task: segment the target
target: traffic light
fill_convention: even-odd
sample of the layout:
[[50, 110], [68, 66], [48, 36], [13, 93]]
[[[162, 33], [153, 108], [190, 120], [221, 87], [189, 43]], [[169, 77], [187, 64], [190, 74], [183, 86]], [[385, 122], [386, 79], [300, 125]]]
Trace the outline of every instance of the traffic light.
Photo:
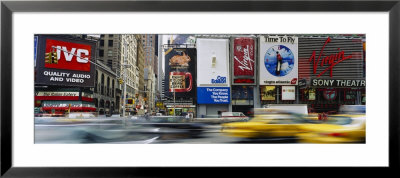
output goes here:
[[51, 64], [52, 62], [52, 52], [48, 52], [50, 53], [45, 53], [45, 63], [47, 64]]
[[53, 64], [58, 64], [57, 53], [58, 52], [52, 52], [51, 59], [53, 60], [51, 60]]
[[134, 100], [132, 98], [128, 98], [127, 100], [127, 104], [134, 104]]
[[121, 79], [119, 79], [119, 83], [122, 84], [123, 84], [123, 80]]
[[45, 63], [48, 64], [58, 64], [57, 56], [57, 52], [48, 52], [50, 53], [45, 53]]

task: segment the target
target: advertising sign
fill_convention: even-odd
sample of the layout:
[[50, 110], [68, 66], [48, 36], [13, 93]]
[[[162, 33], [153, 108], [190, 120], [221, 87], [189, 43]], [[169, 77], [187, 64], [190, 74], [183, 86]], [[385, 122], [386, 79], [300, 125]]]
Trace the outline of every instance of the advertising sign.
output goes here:
[[36, 67], [37, 52], [37, 46], [38, 40], [38, 36], [34, 36], [34, 67]]
[[260, 45], [259, 47], [260, 51], [259, 56], [260, 54], [259, 77], [260, 85], [298, 85], [298, 37], [290, 36], [260, 36]]
[[237, 100], [253, 100], [254, 97], [253, 92], [253, 86], [233, 86], [232, 89], [232, 99]]
[[276, 98], [276, 87], [274, 86], [262, 86], [261, 89], [261, 100], [266, 101], [274, 101]]
[[318, 87], [354, 87], [352, 88], [361, 87], [366, 87], [366, 80], [364, 79], [324, 79], [316, 78], [311, 80], [311, 86]]
[[299, 55], [299, 64], [300, 62], [302, 67], [298, 71], [299, 78], [305, 78], [309, 81], [310, 78], [319, 78], [332, 79], [336, 78], [341, 79], [354, 79], [365, 78], [365, 61], [363, 47], [363, 40], [358, 38], [351, 39], [334, 37], [336, 35], [329, 35], [332, 37], [300, 37], [298, 50], [302, 52]]
[[334, 88], [327, 88], [323, 90], [323, 94], [322, 94], [325, 99], [328, 100], [335, 100], [337, 95], [337, 90]]
[[229, 39], [212, 39], [198, 38], [197, 41], [197, 61], [198, 59], [197, 68], [197, 72], [201, 75], [197, 75], [197, 103], [202, 104], [230, 104], [229, 63]]
[[165, 54], [165, 84], [166, 82], [165, 93], [167, 97], [173, 97], [175, 92], [175, 98], [195, 98], [195, 90], [194, 86], [196, 86], [196, 48], [173, 48], [172, 50]]
[[282, 100], [295, 100], [295, 86], [282, 86]]
[[56, 62], [45, 62], [45, 68], [65, 69], [68, 70], [86, 71], [90, 71], [91, 63], [89, 62], [90, 58], [91, 46], [83, 44], [75, 43], [64, 41], [59, 40], [47, 39], [46, 42], [46, 46], [45, 53], [56, 52]]
[[316, 98], [316, 90], [312, 88], [308, 90], [308, 100], [310, 100], [314, 101]]
[[232, 79], [232, 84], [255, 84], [255, 75], [256, 71], [255, 52], [256, 48], [255, 47], [255, 38], [251, 37], [234, 37], [236, 38], [232, 38], [232, 68], [233, 70], [232, 75], [233, 81]]
[[94, 87], [95, 67], [93, 63], [95, 56], [95, 43], [88, 41], [69, 39], [71, 38], [63, 38], [51, 36], [39, 36], [38, 41], [36, 67], [36, 77], [35, 84], [69, 86], [90, 87]]
[[79, 96], [79, 92], [57, 92], [43, 91], [39, 91], [41, 92], [37, 92], [36, 91], [35, 96]]
[[230, 102], [230, 88], [228, 87], [199, 87], [197, 90], [198, 97], [197, 98], [197, 103], [200, 104], [229, 104]]

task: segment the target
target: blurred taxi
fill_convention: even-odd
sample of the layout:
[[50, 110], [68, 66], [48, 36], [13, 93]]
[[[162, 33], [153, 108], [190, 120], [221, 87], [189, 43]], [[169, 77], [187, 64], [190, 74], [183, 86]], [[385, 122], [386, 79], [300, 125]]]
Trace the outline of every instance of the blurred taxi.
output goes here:
[[307, 124], [318, 122], [318, 120], [307, 118], [306, 115], [299, 114], [287, 112], [279, 109], [262, 108], [255, 111], [255, 117], [247, 122], [238, 122], [222, 124], [221, 132], [226, 135], [234, 137], [249, 138], [275, 138], [294, 137], [302, 131], [301, 126]]
[[309, 124], [307, 125], [303, 125], [299, 128], [304, 132], [296, 134], [299, 139], [299, 142], [304, 143], [365, 143], [365, 139], [366, 135], [365, 131], [366, 129], [366, 123], [365, 106], [355, 105], [350, 106], [344, 106], [339, 109], [339, 114], [331, 115], [327, 121], [323, 123], [316, 125]]

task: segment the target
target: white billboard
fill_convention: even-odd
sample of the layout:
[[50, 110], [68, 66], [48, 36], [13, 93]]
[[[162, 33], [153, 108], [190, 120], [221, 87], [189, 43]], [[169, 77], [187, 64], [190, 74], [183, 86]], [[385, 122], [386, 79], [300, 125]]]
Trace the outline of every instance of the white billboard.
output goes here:
[[229, 39], [214, 39], [198, 38], [196, 46], [197, 48], [197, 60], [198, 58], [197, 67], [197, 86], [225, 86], [225, 87], [229, 86]]
[[261, 36], [259, 42], [260, 42], [259, 49], [259, 57], [260, 61], [259, 68], [259, 79], [260, 85], [298, 85], [298, 37], [292, 36]]
[[229, 39], [214, 39], [198, 38], [196, 42], [197, 54], [197, 102], [200, 104], [230, 104], [230, 94], [229, 63]]
[[282, 86], [282, 98], [280, 98], [284, 101], [285, 100], [296, 100], [295, 97], [295, 86]]

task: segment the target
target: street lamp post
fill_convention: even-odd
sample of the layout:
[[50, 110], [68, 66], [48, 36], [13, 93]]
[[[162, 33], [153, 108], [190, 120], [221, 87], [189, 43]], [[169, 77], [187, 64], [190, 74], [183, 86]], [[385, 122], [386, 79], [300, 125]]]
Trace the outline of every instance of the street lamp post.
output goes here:
[[174, 110], [173, 111], [175, 117], [176, 115], [176, 111], [175, 113], [176, 105], [176, 101], [175, 92], [175, 88], [173, 89], [174, 93]]
[[124, 89], [123, 94], [122, 107], [123, 111], [122, 112], [122, 117], [125, 117], [126, 103], [125, 105], [126, 101], [126, 91], [127, 75], [127, 66], [128, 68], [127, 60], [127, 48], [128, 44], [127, 43], [129, 42], [125, 41], [124, 42], [124, 55], [123, 72], [123, 79], [124, 87], [123, 85]]

